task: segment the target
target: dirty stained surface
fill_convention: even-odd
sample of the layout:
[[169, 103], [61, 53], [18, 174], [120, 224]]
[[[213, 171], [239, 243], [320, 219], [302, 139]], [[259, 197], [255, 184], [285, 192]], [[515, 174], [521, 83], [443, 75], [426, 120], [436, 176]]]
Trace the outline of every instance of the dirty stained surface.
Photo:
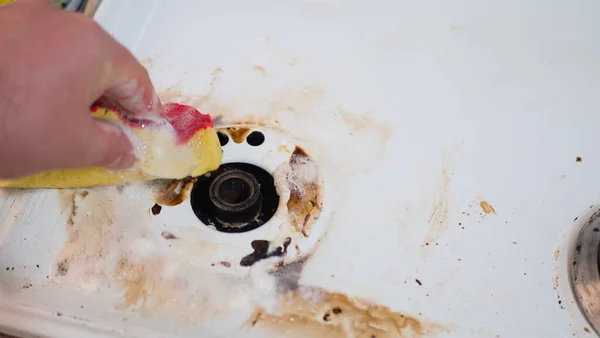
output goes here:
[[[312, 236], [312, 226], [318, 221], [322, 212], [332, 212], [344, 199], [344, 180], [373, 169], [382, 158], [390, 132], [389, 128], [367, 117], [352, 114], [337, 105], [331, 110], [315, 109], [325, 102], [325, 93], [316, 87], [311, 89], [285, 93], [266, 104], [269, 114], [265, 116], [236, 116], [222, 103], [212, 99], [211, 92], [199, 98], [186, 97], [171, 90], [162, 94], [162, 99], [209, 106], [212, 114], [236, 143], [241, 143], [254, 125], [288, 135], [299, 144], [293, 149], [289, 149], [289, 160], [279, 165], [272, 173], [277, 191], [281, 198], [275, 218], [269, 222], [278, 224], [278, 233], [271, 242], [258, 238], [245, 248], [203, 240], [202, 231], [214, 231], [191, 224], [180, 224], [177, 230], [164, 229], [152, 221], [167, 208], [186, 203], [195, 180], [162, 181], [80, 190], [65, 190], [60, 193], [61, 206], [67, 218], [65, 228], [69, 238], [56, 258], [55, 275], [58, 281], [74, 283], [85, 289], [116, 287], [121, 295], [115, 309], [122, 311], [134, 311], [142, 316], [174, 315], [192, 326], [208, 322], [212, 319], [242, 313], [245, 319], [238, 323], [240, 330], [262, 329], [277, 332], [292, 330], [294, 336], [312, 335], [338, 337], [356, 336], [377, 337], [417, 337], [445, 330], [443, 326], [359, 297], [306, 284], [301, 281], [303, 267], [311, 261], [312, 251], [284, 262], [283, 256], [301, 253], [296, 241]], [[330, 123], [334, 133], [346, 143], [354, 139], [371, 145], [370, 155], [349, 165], [343, 158], [336, 158], [332, 148], [314, 140], [303, 142], [302, 129], [297, 128], [298, 122], [306, 121], [317, 111], [325, 116], [320, 123]], [[324, 185], [335, 184], [331, 192], [331, 210], [324, 210]], [[213, 72], [211, 88], [216, 87], [223, 70], [218, 69]], [[443, 217], [443, 210], [433, 212]], [[265, 74], [264, 69], [253, 69]], [[288, 119], [279, 117], [284, 112]]]
[[[64, 190], [59, 193], [67, 239], [55, 259], [53, 280], [60, 284], [75, 285], [83, 290], [116, 290], [119, 296], [114, 305], [115, 310], [151, 318], [172, 317], [192, 328], [200, 328], [219, 318], [233, 318], [231, 326], [240, 332], [247, 330], [264, 330], [276, 333], [285, 332], [290, 336], [424, 337], [452, 331], [452, 325], [428, 319], [426, 313], [415, 312], [411, 306], [392, 308], [331, 285], [327, 287], [303, 280], [305, 267], [328, 261], [323, 259], [336, 245], [336, 232], [361, 224], [340, 216], [363, 215], [373, 211], [355, 207], [349, 202], [354, 196], [348, 190], [361, 177], [377, 170], [385, 163], [388, 142], [392, 136], [391, 127], [364, 114], [352, 113], [337, 103], [329, 101], [324, 90], [313, 84], [280, 92], [266, 98], [254, 98], [239, 102], [219, 99], [219, 85], [226, 70], [218, 68], [213, 71], [208, 91], [201, 95], [184, 94], [173, 88], [160, 92], [161, 100], [190, 104], [214, 116], [218, 129], [240, 145], [254, 128], [283, 135], [296, 146], [280, 145], [270, 150], [286, 154], [288, 158], [271, 171], [280, 200], [275, 217], [267, 223], [269, 239], [258, 237], [241, 245], [207, 234], [213, 230], [188, 220], [169, 228], [156, 220], [171, 208], [187, 205], [196, 179], [170, 180], [77, 190]], [[450, 192], [453, 174], [451, 165], [442, 160], [439, 169], [434, 172], [429, 197], [421, 201], [430, 216], [421, 223], [406, 225], [417, 229], [420, 236], [414, 239], [424, 247], [437, 246], [450, 226]], [[496, 214], [494, 207], [482, 198], [468, 206], [480, 207], [480, 215]], [[302, 240], [313, 240], [316, 244], [307, 251], [301, 248]], [[306, 137], [308, 131], [315, 128], [328, 131]], [[420, 287], [427, 287], [418, 279], [411, 279]]]

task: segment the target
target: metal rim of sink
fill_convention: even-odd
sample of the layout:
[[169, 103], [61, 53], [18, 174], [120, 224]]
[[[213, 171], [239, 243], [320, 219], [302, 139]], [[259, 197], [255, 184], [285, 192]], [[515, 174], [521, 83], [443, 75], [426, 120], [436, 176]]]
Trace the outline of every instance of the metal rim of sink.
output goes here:
[[579, 308], [590, 325], [597, 334], [600, 335], [600, 304], [597, 300], [598, 295], [600, 295], [600, 267], [599, 263], [600, 259], [600, 208], [592, 214], [582, 227], [572, 248], [569, 263], [569, 273], [571, 288]]

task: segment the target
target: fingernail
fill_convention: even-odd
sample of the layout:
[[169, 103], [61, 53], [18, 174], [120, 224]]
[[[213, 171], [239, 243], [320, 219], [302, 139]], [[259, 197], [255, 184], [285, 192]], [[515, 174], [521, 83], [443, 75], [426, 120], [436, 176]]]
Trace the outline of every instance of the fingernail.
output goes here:
[[132, 167], [135, 161], [135, 157], [134, 156], [131, 152], [127, 152], [116, 157], [114, 161], [104, 167], [107, 169], [110, 170], [123, 170], [128, 169]]
[[112, 122], [104, 120], [98, 120], [98, 126], [110, 135], [109, 137], [119, 138], [119, 143], [121, 146], [114, 150], [114, 160], [103, 167], [109, 170], [119, 170], [128, 169], [133, 166], [135, 159], [132, 148], [131, 142], [122, 126]]
[[122, 135], [123, 133], [123, 127], [113, 122], [107, 120], [97, 119], [98, 124], [102, 129], [108, 133], [114, 134], [115, 136]]

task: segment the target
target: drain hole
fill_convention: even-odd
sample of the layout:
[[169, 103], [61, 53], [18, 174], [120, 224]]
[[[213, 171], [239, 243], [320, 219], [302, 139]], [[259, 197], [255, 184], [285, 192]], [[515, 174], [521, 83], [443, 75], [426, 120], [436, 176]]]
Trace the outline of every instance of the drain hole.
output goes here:
[[247, 180], [241, 177], [228, 177], [220, 184], [217, 190], [217, 195], [224, 204], [231, 205], [237, 205], [249, 199], [253, 193], [254, 187], [252, 180]]
[[219, 140], [221, 146], [225, 146], [229, 141], [229, 137], [224, 133], [219, 131], [217, 133]]
[[265, 224], [276, 212], [279, 201], [279, 197], [276, 192], [273, 177], [267, 172], [261, 168], [247, 163], [229, 163], [223, 165], [210, 174], [198, 178], [190, 194], [191, 207], [202, 223], [221, 232], [236, 233], [251, 231]]
[[252, 146], [259, 146], [263, 144], [265, 140], [265, 137], [263, 133], [258, 131], [254, 131], [248, 135], [246, 139], [247, 143]]

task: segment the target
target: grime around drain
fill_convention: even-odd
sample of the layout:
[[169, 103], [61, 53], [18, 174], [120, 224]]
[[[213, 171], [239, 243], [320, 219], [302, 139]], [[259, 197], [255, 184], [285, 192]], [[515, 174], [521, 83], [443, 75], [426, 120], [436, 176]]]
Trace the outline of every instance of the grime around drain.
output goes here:
[[[68, 239], [57, 258], [55, 267], [57, 281], [76, 284], [84, 289], [117, 288], [120, 298], [116, 309], [133, 311], [139, 315], [164, 318], [171, 317], [193, 327], [207, 325], [216, 317], [246, 318], [231, 326], [233, 331], [262, 330], [293, 337], [317, 336], [340, 337], [354, 336], [377, 337], [418, 337], [438, 328], [434, 324], [362, 299], [301, 283], [302, 269], [310, 260], [311, 252], [301, 250], [298, 244], [314, 235], [314, 227], [323, 212], [324, 196], [323, 181], [318, 164], [303, 148], [298, 146], [291, 150], [288, 160], [281, 163], [272, 173], [274, 186], [279, 199], [274, 218], [266, 223], [277, 224], [277, 234], [268, 239], [257, 238], [242, 248], [202, 239], [191, 240], [184, 235], [160, 228], [153, 221], [171, 207], [181, 207], [189, 200], [197, 178], [173, 181], [161, 181], [150, 184], [133, 184], [123, 187], [105, 187], [83, 190], [61, 191], [61, 200], [67, 217], [66, 228]], [[184, 257], [175, 249], [179, 243], [194, 248], [194, 259]], [[213, 252], [226, 252], [230, 255], [206, 264], [205, 257], [214, 257]], [[236, 130], [236, 137], [249, 132]]]

